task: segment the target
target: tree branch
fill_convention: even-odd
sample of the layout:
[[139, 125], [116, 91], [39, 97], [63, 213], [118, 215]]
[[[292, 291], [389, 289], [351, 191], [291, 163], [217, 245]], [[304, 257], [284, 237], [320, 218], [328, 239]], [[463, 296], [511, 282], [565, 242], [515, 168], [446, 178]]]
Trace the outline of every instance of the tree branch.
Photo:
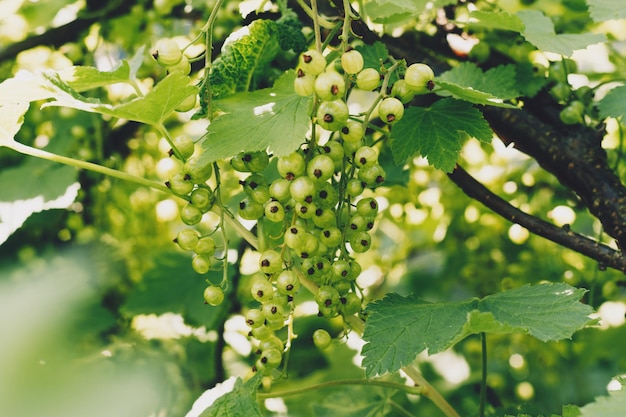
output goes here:
[[447, 175], [457, 185], [470, 197], [478, 201], [504, 218], [514, 223], [521, 225], [533, 233], [596, 260], [603, 266], [610, 267], [626, 273], [626, 259], [620, 252], [589, 238], [571, 231], [568, 226], [561, 228], [534, 216], [528, 214], [515, 207], [489, 190], [474, 178], [461, 167], [457, 165], [453, 172]]

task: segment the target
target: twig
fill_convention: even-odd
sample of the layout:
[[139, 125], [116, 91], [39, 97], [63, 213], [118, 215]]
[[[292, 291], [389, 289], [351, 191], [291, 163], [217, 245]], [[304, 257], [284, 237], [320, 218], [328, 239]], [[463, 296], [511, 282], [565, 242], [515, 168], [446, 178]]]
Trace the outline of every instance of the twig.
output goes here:
[[626, 273], [626, 258], [619, 252], [601, 243], [572, 231], [567, 227], [558, 227], [541, 219], [526, 213], [515, 207], [489, 190], [474, 178], [461, 167], [457, 165], [452, 173], [448, 174], [449, 178], [457, 185], [470, 197], [478, 201], [502, 217], [527, 229], [532, 233], [540, 236], [584, 255], [599, 262], [603, 265]]

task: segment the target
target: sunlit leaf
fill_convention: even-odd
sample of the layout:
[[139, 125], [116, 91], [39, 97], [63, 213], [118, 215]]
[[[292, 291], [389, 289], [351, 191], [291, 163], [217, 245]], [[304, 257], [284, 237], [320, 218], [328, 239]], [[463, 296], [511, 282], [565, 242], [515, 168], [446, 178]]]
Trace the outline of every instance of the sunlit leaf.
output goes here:
[[233, 390], [216, 399], [211, 406], [202, 412], [198, 417], [239, 417], [243, 416], [250, 417], [263, 417], [256, 398], [256, 394], [260, 385], [261, 374], [256, 374], [255, 376], [244, 383], [240, 378], [237, 378]]
[[585, 291], [565, 284], [545, 284], [532, 286], [526, 286], [488, 296], [481, 299], [476, 298], [461, 302], [443, 303], [426, 303], [416, 298], [390, 294], [382, 300], [368, 306], [369, 316], [363, 338], [368, 342], [362, 349], [363, 361], [367, 377], [395, 371], [408, 364], [421, 352], [427, 349], [432, 354], [445, 350], [469, 335], [481, 333], [527, 333], [545, 342], [569, 338], [576, 331], [595, 322], [587, 316], [593, 311], [590, 306], [582, 304], [578, 301]]
[[480, 27], [488, 29], [496, 29], [520, 32], [525, 28], [519, 17], [512, 15], [505, 11], [500, 11], [496, 12], [480, 10], [475, 10], [470, 13], [470, 26], [475, 27]]
[[589, 12], [592, 18], [596, 22], [598, 22], [615, 19], [626, 19], [626, 3], [621, 0], [586, 0], [589, 7]]
[[597, 397], [594, 402], [586, 405], [580, 408], [581, 413], [581, 417], [598, 417], [619, 416], [623, 414], [626, 407], [626, 389], [622, 389], [617, 391], [610, 391], [608, 396]]
[[403, 164], [409, 159], [419, 154], [427, 158], [430, 164], [446, 172], [452, 171], [458, 159], [462, 143], [468, 135], [488, 143], [492, 137], [492, 131], [480, 112], [468, 102], [451, 99], [444, 99], [436, 102], [430, 107], [408, 107], [402, 119], [393, 127], [391, 144], [394, 161], [398, 164]]
[[621, 86], [613, 89], [599, 101], [598, 106], [601, 117], [605, 118], [608, 117], [621, 118], [622, 120], [626, 120], [626, 86]]
[[272, 88], [237, 94], [215, 102], [215, 107], [224, 113], [209, 124], [207, 138], [201, 143], [204, 150], [200, 157], [204, 161], [213, 161], [223, 158], [228, 158], [243, 150], [250, 151], [262, 151], [268, 149], [276, 156], [285, 155], [296, 149], [305, 139], [305, 135], [309, 127], [311, 98], [298, 96], [293, 89], [294, 71], [290, 71], [280, 77]]
[[524, 29], [522, 33], [526, 40], [534, 45], [539, 49], [546, 52], [551, 52], [567, 56], [571, 56], [574, 51], [584, 49], [590, 45], [602, 42], [606, 42], [606, 37], [602, 34], [583, 33], [581, 34], [556, 34], [553, 22], [539, 10], [524, 10], [517, 13], [517, 15], [522, 21], [524, 25]]

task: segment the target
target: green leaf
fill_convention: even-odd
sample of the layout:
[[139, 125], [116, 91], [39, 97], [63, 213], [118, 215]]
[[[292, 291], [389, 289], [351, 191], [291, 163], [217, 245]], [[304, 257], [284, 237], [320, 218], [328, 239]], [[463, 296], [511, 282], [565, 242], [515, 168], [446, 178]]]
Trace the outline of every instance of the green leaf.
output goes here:
[[17, 76], [6, 80], [0, 83], [0, 107], [9, 104], [23, 103], [47, 99], [53, 97], [59, 93], [57, 88], [50, 84], [39, 74], [28, 73], [24, 72]]
[[129, 82], [130, 78], [130, 64], [126, 61], [122, 61], [116, 68], [111, 71], [101, 71], [94, 67], [84, 66], [76, 66], [61, 70], [58, 74], [61, 80], [74, 90], [80, 92], [112, 84], [119, 83]]
[[606, 37], [602, 34], [594, 34], [590, 33], [580, 34], [556, 34], [553, 22], [541, 12], [537, 10], [524, 10], [517, 13], [517, 15], [522, 21], [524, 25], [524, 29], [522, 33], [526, 40], [534, 45], [539, 49], [546, 52], [551, 52], [570, 57], [575, 50], [585, 49], [589, 45], [607, 41]]
[[520, 94], [525, 97], [530, 98], [534, 97], [548, 82], [548, 78], [541, 76], [537, 76], [531, 63], [526, 62], [517, 64], [516, 69], [516, 84], [520, 90]]
[[259, 373], [243, 384], [242, 379], [238, 378], [232, 391], [220, 397], [208, 408], [201, 413], [198, 417], [239, 417], [243, 416], [250, 417], [262, 417], [263, 415], [256, 400], [256, 396], [262, 375]]
[[524, 25], [518, 16], [512, 15], [505, 11], [492, 12], [488, 11], [476, 10], [470, 13], [470, 20], [469, 25], [472, 27], [480, 27], [490, 29], [495, 29], [520, 32], [524, 29]]
[[132, 292], [128, 296], [125, 303], [120, 309], [129, 316], [141, 314], [162, 314], [168, 312], [181, 314], [187, 323], [203, 325], [210, 329], [217, 318], [220, 307], [213, 307], [204, 303], [203, 292], [207, 285], [205, 278], [217, 284], [221, 279], [221, 272], [213, 271], [207, 276], [202, 278], [191, 268], [191, 259], [187, 256], [177, 252], [160, 254], [154, 261], [154, 267], [147, 271], [141, 284]]
[[306, 38], [302, 32], [302, 24], [297, 15], [293, 10], [286, 8], [283, 12], [281, 18], [276, 21], [277, 31], [277, 37], [278, 43], [281, 49], [286, 51], [290, 49], [297, 53], [303, 52], [307, 47], [307, 42]]
[[446, 172], [451, 172], [458, 159], [462, 143], [466, 136], [472, 136], [483, 142], [490, 142], [493, 134], [488, 124], [478, 110], [469, 103], [448, 98], [436, 102], [430, 107], [409, 107], [400, 121], [393, 127], [391, 136], [392, 140], [391, 145], [394, 161], [398, 164], [402, 164], [417, 154], [426, 157], [431, 165]]
[[502, 102], [516, 97], [520, 94], [515, 85], [516, 77], [515, 65], [505, 65], [496, 67], [489, 70], [485, 73], [473, 63], [466, 62], [440, 75], [435, 81], [436, 85], [446, 92], [436, 91], [441, 95], [451, 95], [456, 98], [471, 102], [477, 104], [513, 108], [516, 107]]
[[526, 286], [482, 298], [450, 303], [426, 303], [414, 297], [403, 297], [396, 294], [390, 294], [382, 300], [368, 306], [369, 316], [363, 337], [367, 343], [362, 350], [364, 366], [368, 377], [395, 371], [408, 364], [422, 351], [428, 349], [429, 354], [440, 352], [452, 346], [469, 335], [481, 333], [522, 333], [529, 334], [545, 342], [569, 338], [575, 331], [595, 322], [588, 317], [592, 309], [578, 301], [585, 291], [560, 283], [554, 283], [532, 286]]
[[389, 53], [385, 44], [381, 42], [377, 41], [372, 44], [368, 44], [358, 45], [355, 49], [359, 51], [363, 57], [364, 63], [364, 68], [372, 68], [380, 71], [381, 66], [381, 62], [387, 61], [389, 57]]
[[600, 116], [604, 118], [608, 117], [621, 118], [622, 120], [626, 120], [626, 86], [621, 86], [614, 88], [599, 101], [598, 106], [600, 112]]
[[200, 157], [205, 163], [230, 157], [243, 150], [250, 151], [268, 150], [277, 156], [289, 154], [301, 144], [309, 127], [310, 120], [309, 116], [312, 99], [308, 97], [300, 97], [293, 91], [294, 71], [288, 71], [279, 78], [272, 88], [237, 94], [215, 102], [215, 108], [225, 113], [211, 122], [208, 128], [208, 133], [202, 144], [204, 151]]
[[597, 417], [618, 416], [623, 415], [624, 411], [626, 408], [626, 389], [623, 389], [609, 392], [609, 396], [597, 397], [594, 402], [586, 405], [580, 408], [581, 413], [580, 417]]
[[9, 104], [0, 106], [0, 146], [6, 146], [11, 144], [14, 140], [15, 135], [19, 132], [24, 121], [24, 115], [29, 107], [29, 102], [23, 102], [21, 103]]
[[581, 415], [579, 407], [575, 405], [564, 405], [562, 408], [562, 417], [578, 417]]
[[212, 96], [219, 98], [227, 97], [238, 92], [248, 91], [253, 75], [262, 64], [268, 62], [273, 56], [268, 56], [267, 51], [276, 40], [274, 36], [277, 30], [276, 23], [270, 20], [259, 19], [251, 23], [248, 27], [248, 34], [226, 45], [220, 57], [213, 62], [212, 70], [209, 78]]
[[325, 396], [324, 401], [313, 403], [312, 407], [315, 416], [320, 417], [382, 417], [388, 415], [392, 409], [388, 403], [392, 396], [396, 391], [378, 387], [356, 386], [341, 386], [335, 388]]
[[595, 22], [598, 22], [615, 19], [626, 19], [626, 4], [621, 0], [587, 0], [590, 15]]
[[190, 84], [190, 78], [178, 71], [170, 74], [162, 80], [149, 92], [145, 96], [136, 98], [126, 103], [118, 105], [105, 104], [98, 101], [81, 96], [71, 87], [57, 76], [48, 76], [47, 79], [61, 91], [65, 93], [56, 97], [56, 101], [47, 103], [42, 107], [51, 106], [59, 106], [75, 108], [80, 110], [108, 115], [119, 118], [136, 121], [147, 124], [156, 125], [160, 123], [168, 116], [188, 97], [197, 93], [198, 88]]

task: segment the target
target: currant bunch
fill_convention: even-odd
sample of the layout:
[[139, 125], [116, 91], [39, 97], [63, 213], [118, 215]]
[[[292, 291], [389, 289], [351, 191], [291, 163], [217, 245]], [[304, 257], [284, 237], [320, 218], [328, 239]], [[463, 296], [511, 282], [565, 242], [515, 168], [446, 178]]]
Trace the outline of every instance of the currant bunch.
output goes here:
[[[213, 206], [215, 198], [212, 190], [206, 183], [213, 173], [213, 165], [204, 161], [194, 153], [194, 143], [188, 135], [181, 135], [173, 140], [176, 153], [173, 148], [168, 154], [185, 159], [181, 170], [173, 175], [165, 184], [174, 193], [189, 201], [181, 209], [180, 213], [181, 221], [189, 227], [180, 230], [174, 240], [181, 249], [193, 253], [191, 264], [194, 271], [201, 275], [207, 274], [211, 270], [213, 257], [216, 251], [217, 244], [211, 235], [203, 235], [195, 228], [201, 221], [203, 217]], [[224, 294], [221, 287], [209, 284], [204, 293], [204, 300], [211, 305], [220, 305], [224, 298]]]

